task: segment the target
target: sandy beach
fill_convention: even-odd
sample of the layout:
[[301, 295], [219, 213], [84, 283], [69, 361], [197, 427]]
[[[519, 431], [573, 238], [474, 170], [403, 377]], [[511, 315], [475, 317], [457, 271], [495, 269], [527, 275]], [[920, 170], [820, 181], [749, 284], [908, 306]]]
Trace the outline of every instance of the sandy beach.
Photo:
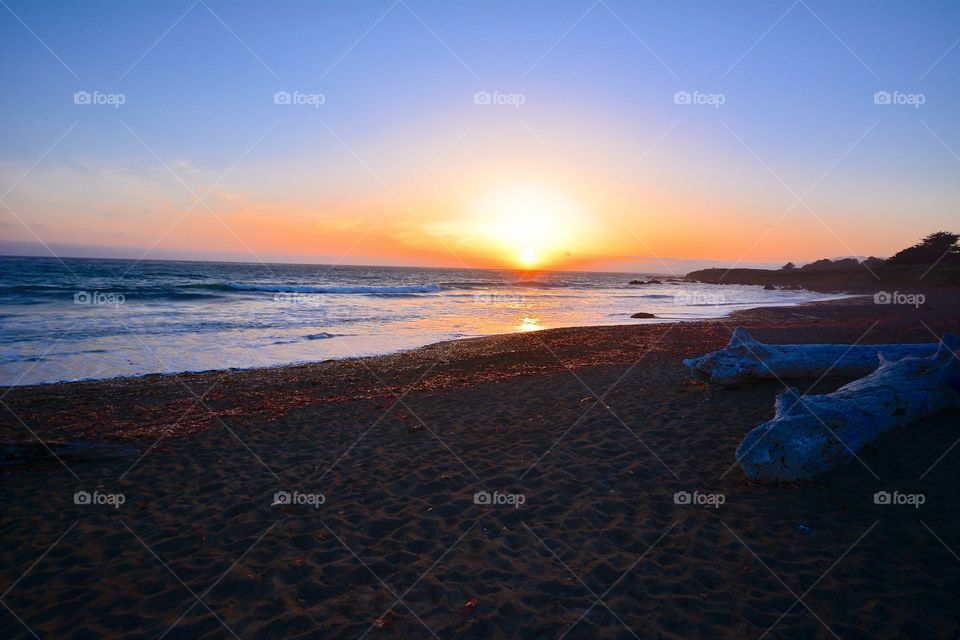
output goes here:
[[[526, 638], [954, 638], [960, 628], [960, 524], [954, 516], [960, 481], [955, 464], [956, 414], [940, 414], [878, 439], [856, 460], [812, 482], [790, 486], [752, 486], [734, 463], [734, 449], [745, 433], [772, 415], [776, 381], [735, 389], [711, 389], [690, 379], [680, 358], [721, 347], [737, 324], [769, 342], [933, 341], [932, 333], [956, 328], [957, 303], [933, 291], [924, 308], [878, 307], [866, 298], [738, 313], [735, 317], [707, 322], [563, 329], [450, 342], [390, 356], [280, 368], [6, 388], [1, 440], [29, 444], [3, 470], [3, 637], [86, 638], [318, 638], [403, 637]], [[922, 506], [874, 504], [875, 491], [924, 494]], [[829, 392], [845, 380], [796, 381], [800, 389]], [[710, 504], [676, 504], [675, 492], [715, 496]], [[62, 453], [59, 460], [39, 453], [38, 437]], [[82, 451], [55, 445], [78, 441], [94, 445]], [[77, 491], [90, 494], [89, 504], [75, 504]]]

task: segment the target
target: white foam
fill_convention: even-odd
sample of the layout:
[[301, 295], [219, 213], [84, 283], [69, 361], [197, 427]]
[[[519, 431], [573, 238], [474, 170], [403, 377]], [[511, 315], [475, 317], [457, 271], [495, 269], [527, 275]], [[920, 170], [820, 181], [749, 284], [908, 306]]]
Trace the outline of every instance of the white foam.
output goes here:
[[305, 293], [332, 294], [372, 294], [381, 295], [427, 293], [435, 293], [441, 290], [440, 285], [436, 284], [379, 287], [375, 286], [360, 286], [330, 287], [307, 285], [269, 285], [228, 283], [227, 286], [233, 289], [243, 291], [251, 291]]

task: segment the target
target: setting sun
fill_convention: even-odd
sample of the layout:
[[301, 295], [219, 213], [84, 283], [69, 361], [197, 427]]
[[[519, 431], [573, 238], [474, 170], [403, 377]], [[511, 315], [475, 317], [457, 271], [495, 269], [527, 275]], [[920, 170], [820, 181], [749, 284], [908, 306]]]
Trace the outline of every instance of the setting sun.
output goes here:
[[503, 254], [504, 260], [525, 268], [552, 264], [571, 251], [573, 241], [582, 222], [581, 217], [572, 202], [563, 195], [541, 187], [523, 186], [511, 186], [491, 192], [477, 204], [477, 212], [482, 222], [484, 234], [494, 249]]
[[533, 249], [523, 249], [518, 258], [519, 265], [526, 267], [530, 267], [535, 266], [538, 262], [538, 257], [536, 253]]

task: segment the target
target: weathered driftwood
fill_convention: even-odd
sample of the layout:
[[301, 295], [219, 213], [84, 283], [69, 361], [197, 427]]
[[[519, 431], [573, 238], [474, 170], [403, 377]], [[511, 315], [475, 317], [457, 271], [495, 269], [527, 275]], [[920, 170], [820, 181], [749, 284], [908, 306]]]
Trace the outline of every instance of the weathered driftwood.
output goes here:
[[908, 356], [929, 356], [936, 352], [937, 343], [868, 345], [814, 344], [776, 345], [762, 343], [756, 340], [742, 327], [736, 327], [726, 348], [695, 358], [683, 360], [697, 379], [723, 386], [730, 386], [764, 379], [817, 378], [829, 372], [840, 376], [855, 378], [869, 374], [877, 368], [877, 352], [882, 353], [887, 360], [896, 361]]
[[765, 481], [790, 481], [814, 477], [837, 465], [849, 462], [862, 447], [883, 433], [943, 409], [960, 408], [960, 360], [955, 353], [960, 346], [960, 341], [955, 334], [946, 334], [934, 354], [926, 357], [907, 357], [893, 363], [880, 354], [880, 367], [871, 374], [848, 384], [831, 394], [801, 397], [797, 389], [791, 388], [779, 395], [776, 401], [775, 417], [747, 434], [736, 452], [737, 460], [750, 479]]

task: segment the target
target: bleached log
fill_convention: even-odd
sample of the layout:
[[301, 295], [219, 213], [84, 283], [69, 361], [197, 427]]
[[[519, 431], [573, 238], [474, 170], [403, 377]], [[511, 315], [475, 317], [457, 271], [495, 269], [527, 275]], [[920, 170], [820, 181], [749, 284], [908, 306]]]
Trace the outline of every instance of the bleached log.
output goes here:
[[936, 352], [937, 343], [868, 345], [814, 344], [774, 345], [758, 342], [743, 327], [736, 327], [726, 348], [698, 357], [683, 360], [695, 378], [722, 386], [729, 386], [756, 381], [796, 378], [817, 378], [828, 372], [850, 378], [862, 377], [877, 369], [877, 352], [881, 353], [892, 362], [910, 356], [930, 356]]
[[780, 394], [776, 401], [774, 418], [751, 431], [737, 448], [736, 459], [749, 478], [761, 481], [790, 481], [815, 477], [835, 466], [849, 462], [857, 451], [883, 433], [944, 409], [960, 407], [960, 360], [956, 354], [960, 341], [955, 334], [946, 334], [936, 352], [929, 357], [907, 357], [893, 363], [880, 354], [880, 367], [871, 374], [848, 384], [828, 395], [802, 396], [792, 387]]

